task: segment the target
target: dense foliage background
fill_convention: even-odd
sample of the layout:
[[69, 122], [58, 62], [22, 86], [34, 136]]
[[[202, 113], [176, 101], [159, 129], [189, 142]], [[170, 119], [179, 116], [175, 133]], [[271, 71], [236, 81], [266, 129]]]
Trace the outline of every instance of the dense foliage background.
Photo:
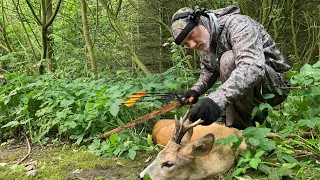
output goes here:
[[[131, 107], [121, 105], [129, 95], [137, 91], [156, 92], [164, 93], [168, 92], [181, 93], [193, 85], [199, 72], [198, 58], [195, 52], [173, 44], [169, 29], [169, 24], [173, 13], [178, 9], [185, 6], [192, 7], [197, 4], [208, 9], [224, 7], [233, 4], [241, 8], [242, 13], [251, 16], [263, 25], [276, 41], [281, 51], [288, 56], [288, 60], [294, 69], [288, 75], [293, 86], [289, 98], [280, 106], [272, 109], [266, 104], [257, 107], [253, 116], [265, 108], [269, 108], [268, 123], [258, 127], [249, 128], [243, 133], [251, 147], [240, 157], [234, 176], [244, 172], [248, 169], [259, 169], [271, 178], [279, 178], [283, 176], [319, 177], [314, 168], [319, 168], [320, 146], [319, 138], [304, 139], [297, 134], [296, 138], [284, 140], [284, 135], [312, 129], [318, 135], [320, 115], [319, 99], [320, 95], [319, 81], [320, 77], [319, 61], [320, 47], [320, 1], [310, 0], [301, 1], [293, 0], [207, 0], [203, 1], [157, 0], [101, 0], [97, 1], [49, 0], [38, 1], [0, 0], [0, 75], [4, 75], [8, 82], [0, 81], [0, 142], [25, 134], [35, 143], [43, 144], [50, 143], [69, 142], [81, 145], [88, 145], [90, 150], [99, 155], [109, 155], [126, 156], [134, 159], [137, 149], [154, 150], [150, 135], [153, 123], [159, 118], [179, 116], [185, 111], [184, 107], [115, 135], [104, 141], [97, 140], [96, 136], [139, 117], [163, 105], [162, 101], [152, 97]], [[283, 137], [273, 140], [268, 140], [265, 135], [270, 132], [283, 133]], [[240, 140], [230, 137], [227, 142]], [[308, 172], [301, 174], [301, 170]]]

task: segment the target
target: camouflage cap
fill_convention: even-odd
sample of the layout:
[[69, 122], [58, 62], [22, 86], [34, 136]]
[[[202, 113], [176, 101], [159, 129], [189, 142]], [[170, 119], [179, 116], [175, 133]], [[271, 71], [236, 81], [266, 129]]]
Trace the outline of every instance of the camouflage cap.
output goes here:
[[188, 22], [187, 18], [185, 18], [179, 19], [173, 22], [174, 18], [177, 14], [188, 12], [193, 12], [193, 9], [186, 7], [180, 9], [172, 16], [171, 24], [171, 28], [172, 34], [175, 40], [177, 38], [181, 31], [185, 28], [188, 23]]

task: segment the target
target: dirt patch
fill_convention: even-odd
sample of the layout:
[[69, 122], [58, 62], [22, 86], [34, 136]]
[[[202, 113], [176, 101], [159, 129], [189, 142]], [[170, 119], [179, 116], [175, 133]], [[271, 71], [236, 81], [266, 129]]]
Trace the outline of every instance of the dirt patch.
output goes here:
[[1, 144], [0, 149], [0, 163], [4, 163], [13, 164], [17, 163], [26, 153], [27, 155], [28, 150], [24, 143], [23, 142], [19, 142], [14, 140], [11, 140], [7, 142]]

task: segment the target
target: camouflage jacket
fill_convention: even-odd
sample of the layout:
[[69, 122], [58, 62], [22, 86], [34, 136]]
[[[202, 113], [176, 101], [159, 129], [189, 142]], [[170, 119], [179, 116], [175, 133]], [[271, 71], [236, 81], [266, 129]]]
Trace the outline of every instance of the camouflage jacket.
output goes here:
[[[219, 31], [217, 44], [216, 41], [214, 23], [207, 18], [201, 16], [200, 23], [208, 29], [211, 36], [210, 38], [212, 43], [209, 52], [197, 51], [200, 57], [201, 71], [198, 81], [191, 89], [195, 90], [201, 94], [205, 93], [215, 83], [219, 76], [219, 60], [223, 53], [232, 49], [235, 56], [235, 60], [236, 68], [227, 80], [213, 92], [208, 95], [213, 100], [223, 109], [228, 105], [240, 99], [244, 96], [245, 91], [256, 86], [265, 77], [265, 67], [267, 65], [274, 69], [277, 73], [281, 75], [289, 70], [290, 66], [285, 61], [284, 57], [276, 47], [274, 41], [259, 23], [247, 16], [240, 14], [240, 10], [235, 6], [228, 6], [228, 7], [211, 11], [209, 12], [214, 12], [218, 19]], [[218, 56], [216, 59], [216, 51]]]

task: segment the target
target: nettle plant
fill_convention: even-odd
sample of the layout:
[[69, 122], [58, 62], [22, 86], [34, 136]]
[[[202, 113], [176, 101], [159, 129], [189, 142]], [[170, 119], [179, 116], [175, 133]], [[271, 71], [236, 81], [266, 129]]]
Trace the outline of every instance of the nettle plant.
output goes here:
[[[193, 77], [184, 75], [188, 70], [182, 64], [178, 64], [162, 74], [152, 74], [142, 77], [133, 78], [132, 74], [121, 74], [111, 77], [104, 75], [100, 75], [99, 80], [94, 80], [93, 75], [84, 75], [78, 76], [76, 71], [67, 71], [73, 74], [69, 74], [58, 70], [55, 75], [49, 74], [38, 76], [31, 76], [15, 74], [6, 74], [9, 83], [2, 88], [0, 92], [0, 140], [5, 140], [24, 133], [28, 135], [32, 140], [32, 142], [42, 144], [58, 142], [64, 140], [80, 145], [92, 144], [91, 149], [101, 155], [111, 153], [120, 156], [129, 154], [130, 159], [134, 157], [133, 153], [140, 145], [144, 148], [152, 145], [148, 141], [147, 134], [151, 132], [152, 123], [141, 124], [126, 131], [118, 134], [118, 139], [113, 136], [113, 140], [108, 139], [106, 142], [94, 140], [101, 133], [109, 131], [130, 121], [148, 113], [156, 108], [160, 108], [164, 103], [158, 99], [152, 97], [145, 102], [137, 103], [131, 107], [127, 107], [122, 104], [129, 95], [138, 91], [153, 92], [180, 92], [183, 87], [187, 86], [195, 81]], [[107, 143], [110, 143], [108, 150], [104, 151]]]
[[[249, 170], [258, 170], [268, 175], [269, 179], [280, 179], [284, 176], [290, 177], [307, 178], [315, 178], [316, 174], [307, 172], [309, 167], [316, 167], [320, 165], [319, 159], [320, 155], [320, 140], [318, 136], [320, 124], [320, 109], [319, 105], [320, 97], [320, 61], [313, 65], [306, 64], [298, 71], [292, 71], [286, 74], [287, 78], [291, 78], [291, 91], [287, 99], [283, 104], [283, 107], [280, 106], [273, 109], [269, 104], [263, 103], [256, 107], [253, 112], [253, 116], [267, 108], [270, 111], [267, 120], [271, 127], [267, 128], [265, 123], [256, 127], [249, 127], [243, 131], [243, 135], [248, 145], [248, 149], [241, 153], [237, 161], [236, 169], [233, 172], [232, 176], [234, 177], [245, 173]], [[240, 144], [242, 138], [230, 136], [224, 139], [220, 139], [215, 143], [231, 146], [234, 150]], [[280, 138], [268, 139], [267, 135], [271, 132], [275, 132], [279, 134]], [[311, 136], [307, 138], [301, 136], [299, 132], [305, 131], [312, 131]], [[285, 138], [290, 134], [295, 134], [295, 138]], [[270, 94], [265, 96], [266, 99], [274, 97]]]

